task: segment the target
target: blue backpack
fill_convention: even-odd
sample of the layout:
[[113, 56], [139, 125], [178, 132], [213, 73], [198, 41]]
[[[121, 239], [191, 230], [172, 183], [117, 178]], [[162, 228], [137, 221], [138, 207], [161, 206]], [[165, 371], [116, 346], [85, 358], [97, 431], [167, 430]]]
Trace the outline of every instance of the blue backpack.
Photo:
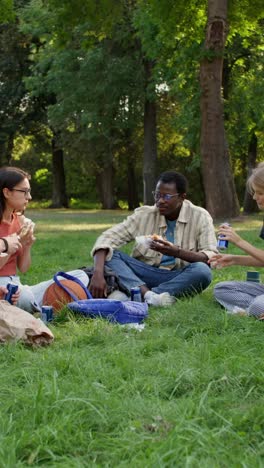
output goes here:
[[[53, 278], [56, 284], [66, 291], [74, 301], [67, 304], [67, 306], [72, 312], [80, 314], [87, 317], [94, 318], [98, 317], [106, 319], [112, 322], [116, 322], [121, 324], [136, 323], [142, 323], [148, 314], [148, 304], [144, 302], [127, 301], [123, 302], [117, 300], [105, 299], [93, 299], [91, 293], [79, 279], [64, 272], [60, 271], [55, 274]], [[78, 298], [60, 281], [59, 276], [76, 282], [83, 288], [88, 298], [89, 299], [78, 300]]]
[[141, 302], [128, 301], [122, 302], [117, 300], [105, 299], [86, 299], [82, 300], [78, 300], [67, 304], [71, 311], [88, 317], [94, 318], [99, 317], [104, 318], [112, 322], [116, 322], [121, 324], [136, 323], [142, 323], [148, 314], [148, 305], [146, 302], [140, 303]]

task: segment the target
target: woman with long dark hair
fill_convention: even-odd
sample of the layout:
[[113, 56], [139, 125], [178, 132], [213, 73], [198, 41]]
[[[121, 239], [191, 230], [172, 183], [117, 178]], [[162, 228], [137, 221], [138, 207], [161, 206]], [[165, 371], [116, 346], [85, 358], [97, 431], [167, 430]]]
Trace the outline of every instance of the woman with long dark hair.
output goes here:
[[[32, 286], [22, 285], [19, 277], [17, 274], [17, 270], [24, 273], [30, 268], [31, 262], [31, 248], [36, 239], [34, 235], [34, 223], [23, 215], [31, 198], [30, 179], [30, 175], [21, 169], [14, 167], [4, 167], [0, 169], [0, 240], [4, 241], [5, 247], [4, 251], [0, 255], [0, 286], [5, 286], [10, 282], [19, 285], [19, 297], [17, 305], [21, 308], [30, 312], [38, 311], [42, 303], [43, 295], [46, 289], [54, 280], [48, 280]], [[81, 270], [74, 270], [71, 274], [80, 278], [87, 287], [88, 282], [88, 276]], [[17, 296], [14, 297], [16, 303]]]

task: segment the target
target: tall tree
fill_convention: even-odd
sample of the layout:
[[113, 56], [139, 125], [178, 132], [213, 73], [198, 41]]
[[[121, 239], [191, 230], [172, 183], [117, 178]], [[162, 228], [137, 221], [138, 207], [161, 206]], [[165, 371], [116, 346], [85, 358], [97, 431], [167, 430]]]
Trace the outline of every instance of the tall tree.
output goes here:
[[[23, 25], [35, 43], [31, 56], [36, 58], [31, 76], [27, 83], [32, 95], [55, 96], [54, 102], [47, 104], [48, 124], [58, 133], [63, 144], [67, 184], [71, 189], [71, 196], [75, 196], [70, 181], [74, 158], [78, 159], [83, 188], [78, 185], [78, 193], [86, 195], [85, 184], [96, 183], [104, 207], [115, 207], [118, 194], [122, 193], [122, 200], [128, 198], [131, 207], [137, 201], [131, 188], [135, 189], [134, 179], [140, 184], [138, 192], [141, 196], [142, 167], [146, 183], [144, 199], [148, 203], [157, 165], [164, 170], [170, 165], [191, 175], [200, 172], [199, 129], [200, 124], [198, 75], [206, 16], [205, 0], [198, 3], [194, 0], [108, 0], [88, 1], [31, 0], [24, 10]], [[231, 119], [226, 121], [234, 171], [238, 173], [241, 143], [234, 135], [240, 135], [239, 128], [230, 109], [238, 83], [237, 110], [244, 102], [249, 88], [245, 84], [248, 78], [234, 81], [234, 72], [229, 75], [228, 91], [225, 95]], [[253, 7], [248, 0], [232, 0], [228, 14], [231, 28], [228, 40], [230, 44], [238, 34], [242, 35], [244, 29], [252, 30], [252, 16], [256, 2], [260, 11], [261, 0], [256, 0]], [[209, 74], [213, 71], [218, 59], [215, 87], [221, 86], [221, 73], [219, 63], [222, 59], [224, 47], [212, 47], [205, 50], [205, 58], [211, 67], [204, 71], [206, 76], [205, 83], [209, 86]], [[261, 158], [262, 139], [260, 122], [261, 118], [257, 114], [243, 134], [248, 143], [250, 132], [255, 127], [259, 146], [258, 153]], [[219, 167], [211, 157], [208, 165], [213, 168], [211, 178], [214, 182], [206, 187], [208, 201], [208, 191], [215, 192], [215, 183], [218, 178]], [[200, 189], [209, 180], [203, 164], [203, 182], [196, 191], [196, 203], [203, 203], [204, 197]], [[223, 171], [230, 171], [230, 165], [226, 166], [217, 142], [215, 154]], [[229, 159], [225, 134], [222, 126], [218, 135], [222, 147], [226, 148], [225, 159]], [[213, 96], [217, 98], [217, 115], [222, 119], [223, 111], [220, 91]], [[226, 202], [227, 188], [224, 193], [221, 184], [221, 203], [228, 211], [230, 205]], [[174, 116], [171, 126], [173, 135], [168, 138], [165, 132], [174, 109]], [[256, 67], [252, 73], [252, 91], [255, 76], [264, 72]], [[133, 181], [125, 184], [125, 175], [127, 171]], [[246, 106], [251, 113], [261, 106]], [[204, 140], [204, 147], [211, 146], [213, 142]], [[111, 178], [111, 183], [103, 184], [106, 177]], [[217, 36], [218, 30], [212, 26], [211, 31]], [[148, 70], [144, 69], [144, 64], [151, 64]], [[245, 177], [244, 169], [240, 173], [239, 177]], [[131, 142], [133, 142], [133, 154], [131, 154]], [[146, 70], [149, 78], [144, 80]], [[244, 120], [249, 120], [245, 113]], [[211, 131], [206, 134], [211, 138]]]
[[59, 132], [54, 131], [51, 144], [52, 146], [52, 156], [53, 178], [53, 182], [52, 199], [51, 208], [68, 208], [68, 199], [66, 190], [66, 186], [64, 166], [64, 160], [63, 149], [61, 145], [61, 141]]
[[239, 205], [232, 172], [224, 125], [224, 118], [222, 94], [222, 81], [223, 61], [224, 51], [228, 28], [227, 21], [227, 12], [228, 0], [208, 0], [208, 17], [206, 29], [206, 38], [204, 48], [204, 58], [202, 59], [200, 72], [201, 96], [201, 148], [202, 168], [206, 199], [206, 207], [214, 218], [230, 217], [238, 215], [239, 211]]
[[[98, 191], [104, 208], [112, 208], [116, 206], [114, 178], [117, 154], [121, 154], [120, 147], [127, 129], [133, 130], [138, 126], [139, 118], [142, 119], [143, 97], [143, 69], [140, 55], [131, 22], [131, 12], [124, 1], [124, 11], [114, 19], [113, 13], [119, 9], [113, 8], [109, 22], [101, 22], [106, 13], [105, 8], [102, 9], [100, 17], [92, 2], [88, 2], [84, 10], [79, 3], [69, 3], [51, 13], [48, 7], [43, 5], [39, 11], [39, 2], [32, 0], [30, 9], [25, 9], [24, 18], [29, 33], [30, 28], [43, 42], [28, 84], [33, 93], [54, 94], [56, 103], [48, 106], [48, 116], [51, 126], [59, 131], [68, 144], [67, 150], [70, 151], [70, 140], [67, 135], [71, 134], [71, 139], [86, 141], [86, 150], [81, 157], [91, 161], [90, 168], [97, 181]], [[59, 25], [62, 18], [66, 21], [63, 31]], [[58, 26], [57, 37], [53, 40], [53, 32]], [[43, 24], [43, 14], [48, 20]], [[58, 5], [52, 0], [49, 4]], [[106, 173], [108, 179], [113, 178], [106, 183]]]
[[153, 80], [152, 72], [153, 68], [153, 61], [146, 59], [144, 60], [145, 76], [145, 92], [144, 115], [144, 147], [143, 170], [144, 199], [144, 203], [151, 205], [153, 201], [152, 191], [154, 190], [156, 180], [157, 150], [157, 130], [156, 107], [156, 97], [155, 93], [149, 91], [149, 87], [153, 87], [152, 79]]
[[29, 72], [29, 38], [19, 31], [17, 21], [0, 25], [0, 105], [1, 109], [0, 116], [0, 164], [10, 164], [14, 140], [19, 131], [21, 131], [25, 125], [32, 102], [26, 92], [23, 79]]

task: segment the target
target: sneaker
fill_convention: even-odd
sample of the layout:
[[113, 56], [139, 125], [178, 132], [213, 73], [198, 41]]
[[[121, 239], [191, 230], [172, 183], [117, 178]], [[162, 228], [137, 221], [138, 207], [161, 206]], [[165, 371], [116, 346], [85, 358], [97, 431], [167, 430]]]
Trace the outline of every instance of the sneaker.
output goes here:
[[159, 294], [156, 293], [152, 291], [147, 291], [147, 292], [144, 297], [145, 301], [150, 305], [152, 305], [158, 307], [164, 307], [172, 305], [175, 301], [175, 297], [171, 296], [170, 294], [166, 292]]
[[118, 300], [122, 302], [128, 301], [129, 299], [129, 298], [126, 294], [119, 290], [115, 290], [107, 296], [107, 299]]

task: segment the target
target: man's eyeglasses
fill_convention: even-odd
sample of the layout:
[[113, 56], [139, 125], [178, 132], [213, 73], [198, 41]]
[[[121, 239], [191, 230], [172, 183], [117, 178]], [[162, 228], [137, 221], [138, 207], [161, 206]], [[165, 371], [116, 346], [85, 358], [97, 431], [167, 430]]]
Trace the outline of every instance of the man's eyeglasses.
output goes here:
[[16, 191], [19, 192], [24, 193], [25, 198], [26, 196], [30, 196], [31, 194], [31, 189], [17, 189], [13, 188], [12, 191]]
[[171, 194], [163, 194], [159, 192], [153, 191], [152, 193], [155, 201], [161, 200], [159, 199], [161, 198], [165, 201], [169, 201], [174, 197], [179, 195], [179, 193]]

